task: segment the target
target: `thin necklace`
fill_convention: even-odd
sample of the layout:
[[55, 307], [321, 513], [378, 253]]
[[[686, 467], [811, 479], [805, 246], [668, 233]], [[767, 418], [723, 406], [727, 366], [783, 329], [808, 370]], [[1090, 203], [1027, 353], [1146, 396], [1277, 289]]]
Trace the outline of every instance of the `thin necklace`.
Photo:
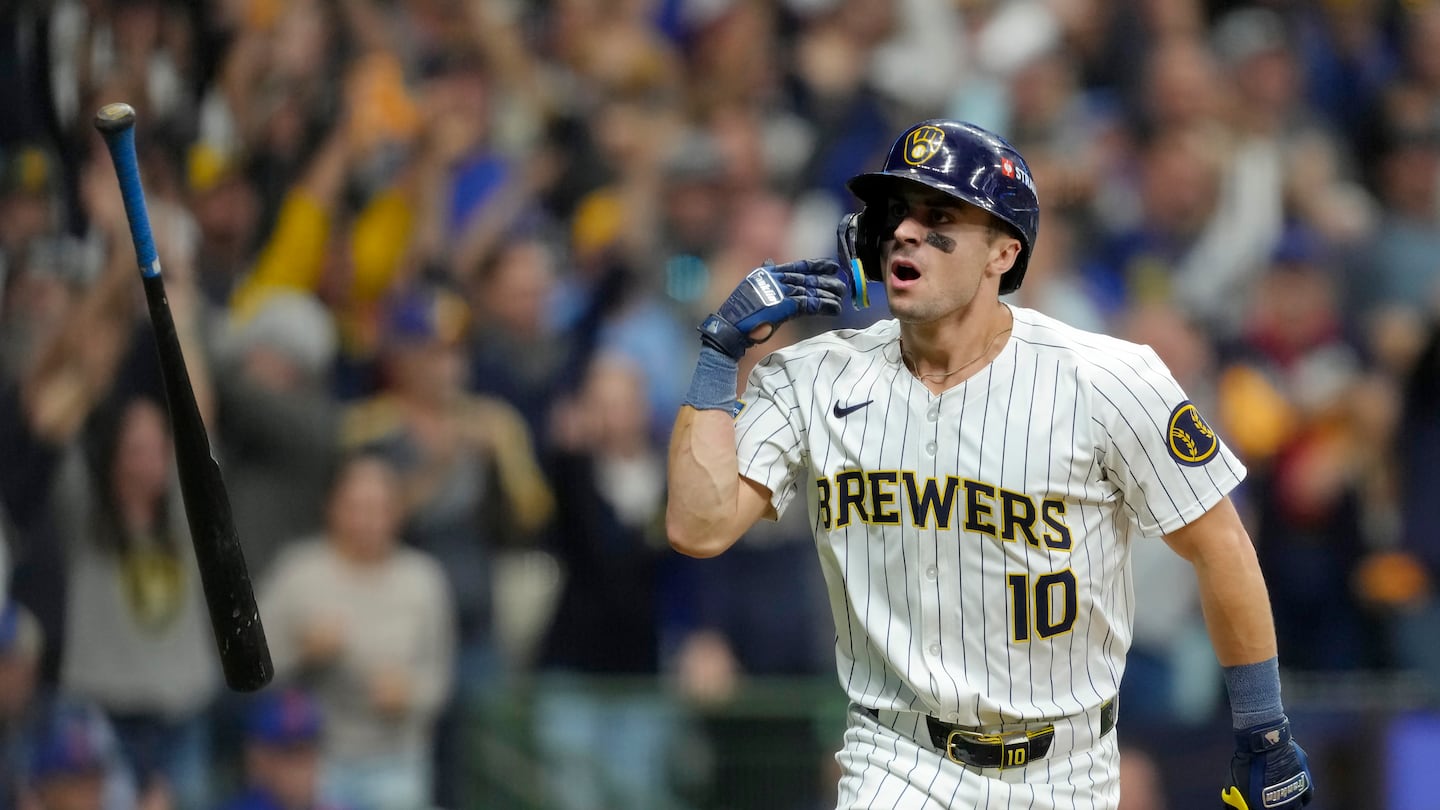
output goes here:
[[918, 367], [905, 351], [903, 337], [900, 341], [902, 357], [907, 367], [917, 379], [923, 382], [924, 380], [942, 381], [962, 371], [979, 360], [988, 353], [994, 342], [1002, 335], [1012, 330], [1013, 324], [994, 333], [980, 353], [969, 361], [949, 371], [941, 373], [919, 373]]

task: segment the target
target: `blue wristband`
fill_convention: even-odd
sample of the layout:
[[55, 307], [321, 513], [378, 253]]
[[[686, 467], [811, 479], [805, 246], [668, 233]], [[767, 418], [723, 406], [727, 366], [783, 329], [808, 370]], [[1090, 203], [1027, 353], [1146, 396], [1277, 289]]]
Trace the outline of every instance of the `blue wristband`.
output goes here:
[[707, 345], [701, 348], [695, 372], [683, 403], [700, 410], [712, 409], [733, 412], [735, 408], [738, 377], [738, 361]]
[[1278, 668], [1278, 656], [1256, 663], [1224, 668], [1224, 677], [1231, 707], [1233, 728], [1240, 730], [1280, 722], [1284, 717]]

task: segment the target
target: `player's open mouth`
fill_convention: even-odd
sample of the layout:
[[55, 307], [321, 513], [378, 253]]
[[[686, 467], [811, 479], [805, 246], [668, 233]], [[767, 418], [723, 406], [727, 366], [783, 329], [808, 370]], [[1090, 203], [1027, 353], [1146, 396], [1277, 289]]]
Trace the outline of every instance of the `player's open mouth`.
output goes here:
[[911, 263], [905, 260], [898, 260], [892, 263], [891, 274], [894, 280], [898, 282], [909, 282], [917, 280], [920, 276], [918, 269]]

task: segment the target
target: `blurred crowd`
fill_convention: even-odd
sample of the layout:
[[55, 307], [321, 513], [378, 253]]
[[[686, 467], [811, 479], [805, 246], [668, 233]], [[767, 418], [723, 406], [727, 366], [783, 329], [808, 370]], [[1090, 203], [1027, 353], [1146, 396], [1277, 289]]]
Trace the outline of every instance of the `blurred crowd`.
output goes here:
[[[701, 563], [669, 553], [663, 534], [665, 441], [699, 346], [692, 329], [758, 263], [834, 254], [836, 221], [855, 206], [843, 182], [878, 164], [895, 133], [921, 117], [961, 117], [1006, 135], [1029, 159], [1044, 207], [1036, 253], [1013, 303], [1153, 346], [1251, 470], [1239, 496], [1271, 587], [1283, 665], [1295, 672], [1411, 672], [1440, 692], [1440, 519], [1428, 507], [1440, 480], [1440, 3], [1417, 0], [533, 0], [14, 0], [0, 5], [0, 450], [0, 550], [8, 563], [0, 625], [0, 810], [468, 807], [467, 770], [479, 755], [470, 710], [518, 682], [535, 685], [532, 737], [553, 808], [716, 806], [705, 785], [744, 777], [726, 767], [743, 748], [803, 746], [810, 729], [674, 711], [725, 703], [751, 678], [830, 673], [832, 630], [804, 515], [756, 531], [726, 556]], [[137, 109], [136, 139], [169, 301], [239, 530], [277, 669], [276, 684], [253, 698], [227, 693], [220, 678], [176, 480], [158, 364], [114, 174], [91, 119], [100, 105], [121, 100]], [[1154, 542], [1134, 547], [1140, 615], [1122, 699], [1124, 724], [1203, 722], [1222, 700], [1186, 564]], [[755, 807], [807, 807], [830, 775], [816, 768], [773, 780]], [[789, 323], [767, 348], [837, 325]], [[872, 308], [842, 314], [843, 326], [886, 317], [882, 289]], [[596, 694], [605, 679], [653, 681], [655, 688]], [[669, 764], [700, 746], [682, 779]]]

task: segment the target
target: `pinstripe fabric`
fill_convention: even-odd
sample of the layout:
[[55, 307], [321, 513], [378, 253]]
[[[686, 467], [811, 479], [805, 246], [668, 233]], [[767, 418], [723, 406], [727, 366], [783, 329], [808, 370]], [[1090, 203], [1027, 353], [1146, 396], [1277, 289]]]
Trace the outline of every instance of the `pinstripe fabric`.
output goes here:
[[[1091, 712], [1116, 694], [1130, 637], [1135, 602], [1127, 564], [1130, 545], [1176, 529], [1207, 511], [1244, 477], [1244, 468], [1221, 443], [1204, 463], [1181, 464], [1168, 448], [1170, 419], [1186, 396], [1150, 348], [1075, 329], [1030, 310], [1013, 307], [1014, 329], [1001, 354], [988, 366], [940, 395], [933, 395], [906, 370], [900, 358], [898, 323], [886, 320], [863, 330], [838, 330], [779, 350], [762, 361], [750, 377], [736, 431], [741, 474], [769, 488], [778, 513], [799, 493], [807, 504], [835, 621], [837, 673], [851, 701], [870, 708], [929, 714], [959, 725], [994, 728]], [[922, 767], [905, 779], [898, 764], [879, 766], [872, 751], [862, 759], [907, 785], [937, 778]], [[1049, 781], [1041, 762], [1021, 770]], [[896, 762], [916, 754], [902, 745]]]

